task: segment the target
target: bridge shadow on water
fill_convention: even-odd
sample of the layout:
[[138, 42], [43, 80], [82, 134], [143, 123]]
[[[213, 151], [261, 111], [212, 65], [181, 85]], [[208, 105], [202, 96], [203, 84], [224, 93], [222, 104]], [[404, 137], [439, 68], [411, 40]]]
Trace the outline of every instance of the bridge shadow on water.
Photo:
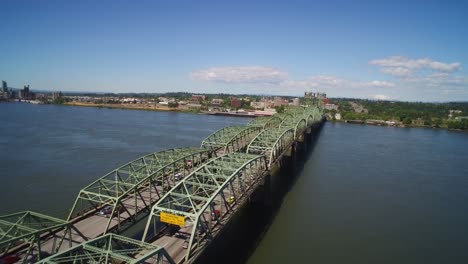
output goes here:
[[255, 197], [265, 197], [261, 190], [254, 192], [251, 199], [231, 220], [221, 233], [196, 260], [195, 264], [216, 263], [231, 264], [246, 263], [257, 247], [272, 224], [282, 205], [285, 196], [294, 186], [298, 178], [302, 174], [305, 165], [313, 152], [323, 126], [322, 122], [320, 126], [316, 127], [302, 145], [296, 149], [296, 154], [289, 157], [284, 157], [279, 173], [274, 176], [276, 182], [270, 188], [274, 195], [269, 199], [258, 199]]

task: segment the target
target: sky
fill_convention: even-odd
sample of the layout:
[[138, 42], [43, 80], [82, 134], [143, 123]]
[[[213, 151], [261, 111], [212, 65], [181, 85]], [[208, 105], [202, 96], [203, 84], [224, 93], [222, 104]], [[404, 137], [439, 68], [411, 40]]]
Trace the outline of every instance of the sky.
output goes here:
[[343, 97], [411, 101], [468, 101], [468, 1], [376, 1], [293, 1], [181, 1], [175, 0], [105, 1], [0, 0], [0, 79], [8, 81], [8, 86], [19, 88], [29, 83], [32, 90], [109, 92], [147, 92], [151, 93], [170, 92], [254, 94], [301, 96], [307, 91], [325, 92], [330, 97]]

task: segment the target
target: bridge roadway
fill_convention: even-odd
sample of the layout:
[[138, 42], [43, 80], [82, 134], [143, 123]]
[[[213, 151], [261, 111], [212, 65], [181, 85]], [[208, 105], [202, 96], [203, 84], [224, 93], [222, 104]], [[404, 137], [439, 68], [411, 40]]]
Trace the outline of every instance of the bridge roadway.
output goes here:
[[[279, 115], [268, 118], [260, 118], [248, 125], [227, 127], [217, 131], [203, 141], [200, 149], [189, 148], [168, 150], [150, 154], [129, 163], [105, 175], [81, 190], [70, 213], [66, 227], [58, 231], [49, 229], [42, 232], [31, 233], [31, 237], [21, 237], [0, 226], [0, 247], [2, 255], [13, 253], [18, 254], [24, 263], [39, 252], [53, 255], [67, 253], [70, 247], [80, 245], [110, 232], [118, 233], [133, 223], [141, 213], [151, 211], [142, 241], [150, 241], [159, 248], [163, 248], [176, 263], [192, 262], [217, 235], [249, 197], [268, 172], [271, 165], [278, 161], [291, 145], [313, 125], [321, 121], [322, 114], [315, 110], [308, 112], [304, 110], [290, 114]], [[182, 217], [184, 222], [180, 227], [160, 221], [161, 213]], [[112, 207], [112, 212], [106, 216], [99, 213], [105, 207]], [[144, 257], [147, 251], [143, 250], [133, 257]], [[182, 174], [178, 180], [176, 174]]]

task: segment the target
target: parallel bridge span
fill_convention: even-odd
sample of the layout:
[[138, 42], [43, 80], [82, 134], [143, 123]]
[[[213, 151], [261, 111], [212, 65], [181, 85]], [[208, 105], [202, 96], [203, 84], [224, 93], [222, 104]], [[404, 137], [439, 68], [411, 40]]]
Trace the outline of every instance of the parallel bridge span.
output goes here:
[[265, 155], [268, 163], [269, 168], [283, 153], [286, 150], [290, 147], [294, 140], [294, 130], [290, 128], [277, 128], [275, 129], [271, 129], [265, 130], [252, 140], [247, 149], [247, 153], [254, 154], [258, 154]]
[[160, 221], [161, 215], [166, 214], [181, 218], [184, 223], [176, 236], [162, 236], [153, 243], [160, 245], [164, 245], [175, 262], [187, 261], [197, 256], [218, 233], [234, 213], [236, 209], [244, 203], [266, 173], [267, 167], [265, 156], [242, 153], [229, 153], [208, 162], [186, 177], [154, 205], [143, 236], [143, 240], [150, 239], [150, 230], [157, 234], [166, 224]]

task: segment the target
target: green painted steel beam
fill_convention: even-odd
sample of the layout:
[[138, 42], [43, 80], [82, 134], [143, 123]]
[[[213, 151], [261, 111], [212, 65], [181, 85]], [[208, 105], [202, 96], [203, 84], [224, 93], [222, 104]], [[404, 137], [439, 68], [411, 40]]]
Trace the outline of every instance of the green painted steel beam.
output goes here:
[[26, 211], [7, 215], [0, 216], [0, 254], [3, 255], [20, 250], [24, 253], [23, 263], [26, 263], [27, 256], [32, 255], [34, 250], [40, 252], [42, 243], [41, 237], [47, 235], [59, 239], [59, 242], [53, 244], [52, 248], [48, 249], [53, 254], [59, 249], [66, 235], [70, 233], [71, 224], [64, 220], [50, 216], [30, 211]]
[[67, 250], [49, 257], [39, 262], [40, 264], [63, 263], [128, 263], [132, 264], [143, 263], [154, 263], [161, 264], [165, 263], [176, 264], [168, 254], [164, 248], [136, 240], [114, 234], [108, 234], [86, 242], [85, 242]]

